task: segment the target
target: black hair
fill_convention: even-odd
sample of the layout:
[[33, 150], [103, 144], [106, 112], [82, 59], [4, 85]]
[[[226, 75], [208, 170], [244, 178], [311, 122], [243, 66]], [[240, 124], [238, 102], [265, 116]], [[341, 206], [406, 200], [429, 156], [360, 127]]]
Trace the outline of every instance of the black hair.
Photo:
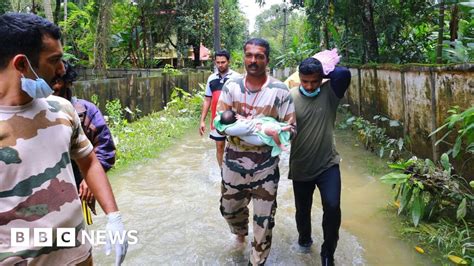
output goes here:
[[78, 75], [74, 68], [73, 67], [69, 62], [63, 60], [63, 63], [65, 67], [65, 73], [60, 79], [64, 81], [66, 83], [71, 83], [77, 80]]
[[323, 70], [322, 65], [320, 61], [312, 57], [305, 59], [300, 63], [300, 64], [298, 68], [299, 72], [300, 73], [304, 75], [319, 74], [322, 78], [323, 74]]
[[71, 64], [63, 59], [63, 63], [65, 67], [65, 73], [62, 77], [58, 77], [54, 82], [63, 81], [62, 88], [58, 91], [56, 95], [64, 98], [70, 101], [71, 101], [72, 97], [72, 89], [69, 85], [70, 82], [71, 84], [76, 80], [78, 75]]
[[264, 47], [265, 49], [265, 54], [267, 58], [268, 61], [269, 59], [270, 51], [270, 47], [269, 43], [265, 39], [259, 38], [254, 38], [247, 40], [243, 47], [244, 53], [245, 53], [246, 46], [250, 44], [250, 45], [254, 45]]
[[61, 39], [61, 33], [59, 27], [47, 20], [34, 14], [18, 13], [8, 13], [0, 16], [0, 35], [2, 39], [2, 42], [0, 46], [0, 70], [5, 68], [13, 57], [18, 54], [25, 54], [28, 58], [33, 67], [38, 67], [39, 61], [39, 55], [41, 51], [43, 42], [43, 36], [47, 35], [57, 40]]
[[230, 110], [225, 110], [221, 115], [220, 120], [221, 124], [226, 125], [232, 124], [233, 123], [237, 121], [236, 114], [234, 111]]
[[217, 52], [216, 51], [214, 58], [214, 59], [218, 56], [222, 56], [226, 57], [226, 58], [229, 62], [230, 58], [230, 53], [226, 50], [221, 50]]

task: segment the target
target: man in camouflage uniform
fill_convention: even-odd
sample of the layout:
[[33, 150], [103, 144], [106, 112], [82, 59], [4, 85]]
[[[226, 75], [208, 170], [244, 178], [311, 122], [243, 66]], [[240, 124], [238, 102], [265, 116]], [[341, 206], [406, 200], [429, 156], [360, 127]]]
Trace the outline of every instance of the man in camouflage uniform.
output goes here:
[[[55, 79], [64, 74], [64, 66], [61, 60], [63, 53], [60, 41], [61, 33], [57, 26], [42, 18], [32, 14], [10, 13], [0, 16], [0, 34], [2, 41], [0, 48], [0, 245], [0, 265], [92, 265], [91, 248], [90, 243], [81, 243], [84, 224], [80, 203], [71, 166], [71, 158], [76, 161], [87, 183], [108, 217], [107, 229], [110, 233], [123, 235], [124, 227], [109, 182], [94, 152], [91, 144], [84, 134], [78, 116], [70, 102], [65, 99], [50, 95], [52, 91], [49, 85]], [[57, 235], [57, 228], [73, 228], [76, 232], [76, 244], [72, 247], [61, 247], [54, 238], [52, 246], [39, 247], [34, 245], [33, 228], [52, 228], [53, 237]], [[11, 228], [28, 228], [31, 237], [25, 246], [15, 246], [10, 236]], [[127, 243], [115, 243], [116, 265], [124, 261], [127, 248]]]
[[[236, 234], [239, 241], [244, 242], [245, 237], [248, 233], [248, 222], [249, 211], [247, 206], [252, 199], [254, 208], [252, 249], [250, 259], [252, 265], [261, 265], [265, 263], [270, 251], [276, 206], [276, 198], [279, 179], [278, 157], [271, 157], [271, 146], [253, 146], [237, 137], [253, 133], [252, 123], [248, 122], [243, 128], [230, 127], [221, 133], [228, 135], [228, 143], [226, 147], [224, 156], [222, 190], [220, 211], [230, 227], [232, 233]], [[245, 117], [256, 117], [267, 116], [272, 117], [279, 121], [288, 123], [291, 127], [291, 135], [295, 133], [295, 122], [294, 106], [287, 86], [267, 74], [266, 70], [269, 60], [270, 48], [268, 42], [262, 39], [255, 38], [247, 41], [244, 46], [246, 75], [230, 79], [224, 86], [219, 99], [217, 110], [221, 112], [231, 110]]]

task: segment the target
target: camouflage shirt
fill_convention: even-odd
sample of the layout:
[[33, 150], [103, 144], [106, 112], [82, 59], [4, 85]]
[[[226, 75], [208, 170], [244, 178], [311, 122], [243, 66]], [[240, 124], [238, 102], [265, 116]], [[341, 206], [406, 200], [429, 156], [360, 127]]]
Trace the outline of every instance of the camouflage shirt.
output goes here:
[[[83, 132], [79, 118], [70, 102], [60, 97], [51, 96], [45, 99], [36, 99], [23, 106], [0, 106], [0, 265], [12, 265], [18, 263], [30, 263], [42, 265], [63, 265], [76, 264], [85, 260], [90, 254], [90, 244], [80, 245], [76, 240], [76, 246], [71, 248], [57, 247], [55, 238], [53, 238], [53, 247], [34, 247], [33, 242], [33, 228], [53, 228], [53, 235], [56, 236], [56, 228], [76, 228], [79, 242], [84, 226], [81, 205], [76, 188], [70, 160], [87, 156], [93, 148]], [[11, 246], [10, 233], [12, 228], [30, 228], [30, 241], [29, 246], [23, 247]]]
[[[292, 126], [291, 135], [295, 134], [296, 127], [295, 108], [289, 91], [286, 85], [280, 81], [272, 77], [268, 76], [267, 81], [258, 92], [251, 92], [244, 87], [245, 76], [241, 76], [230, 79], [226, 82], [222, 90], [217, 107], [217, 112], [222, 112], [226, 110], [232, 110], [241, 115], [247, 117], [261, 117], [265, 116], [272, 117], [280, 122], [284, 122]], [[225, 164], [233, 171], [243, 173], [252, 173], [274, 165], [278, 163], [278, 157], [271, 157], [272, 146], [253, 146], [244, 142], [240, 138], [228, 136], [228, 144], [226, 150]]]

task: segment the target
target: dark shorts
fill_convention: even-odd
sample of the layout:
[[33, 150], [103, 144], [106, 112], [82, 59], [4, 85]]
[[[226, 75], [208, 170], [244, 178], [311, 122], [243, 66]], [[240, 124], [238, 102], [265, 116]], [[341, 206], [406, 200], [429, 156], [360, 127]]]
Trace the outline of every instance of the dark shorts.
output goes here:
[[225, 136], [218, 133], [216, 129], [212, 129], [209, 136], [210, 138], [216, 141], [225, 141], [226, 137]]

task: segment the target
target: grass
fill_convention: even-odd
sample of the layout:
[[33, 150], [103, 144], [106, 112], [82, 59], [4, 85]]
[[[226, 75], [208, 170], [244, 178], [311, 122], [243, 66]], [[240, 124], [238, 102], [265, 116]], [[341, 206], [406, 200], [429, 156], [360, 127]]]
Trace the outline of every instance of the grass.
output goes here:
[[106, 111], [109, 116], [115, 116], [113, 123], [109, 123], [117, 149], [116, 162], [110, 174], [117, 172], [122, 171], [132, 164], [145, 162], [148, 159], [156, 158], [160, 153], [185, 135], [188, 130], [197, 125], [201, 109], [203, 98], [202, 94], [198, 94], [192, 95], [176, 87], [171, 96], [171, 100], [167, 105], [163, 111], [155, 112], [132, 123], [127, 122], [121, 115], [121, 107], [112, 104]]
[[440, 265], [453, 265], [450, 260], [449, 256], [455, 256], [464, 259], [466, 263], [472, 262], [474, 258], [474, 239], [469, 229], [470, 228], [474, 228], [474, 224], [472, 222], [464, 224], [458, 224], [442, 219], [440, 221], [431, 223], [422, 223], [415, 228], [408, 219], [399, 218], [400, 222], [399, 223], [398, 230], [403, 238], [417, 246], [419, 246], [425, 250], [425, 255], [430, 256], [433, 262]]
[[133, 163], [141, 162], [147, 159], [156, 158], [160, 152], [169, 147], [184, 135], [185, 132], [196, 125], [198, 118], [193, 116], [187, 117], [172, 117], [163, 112], [158, 112], [147, 116], [135, 122], [131, 123], [126, 127], [119, 130], [112, 130], [116, 141], [117, 151], [117, 159], [112, 172], [120, 171]]

